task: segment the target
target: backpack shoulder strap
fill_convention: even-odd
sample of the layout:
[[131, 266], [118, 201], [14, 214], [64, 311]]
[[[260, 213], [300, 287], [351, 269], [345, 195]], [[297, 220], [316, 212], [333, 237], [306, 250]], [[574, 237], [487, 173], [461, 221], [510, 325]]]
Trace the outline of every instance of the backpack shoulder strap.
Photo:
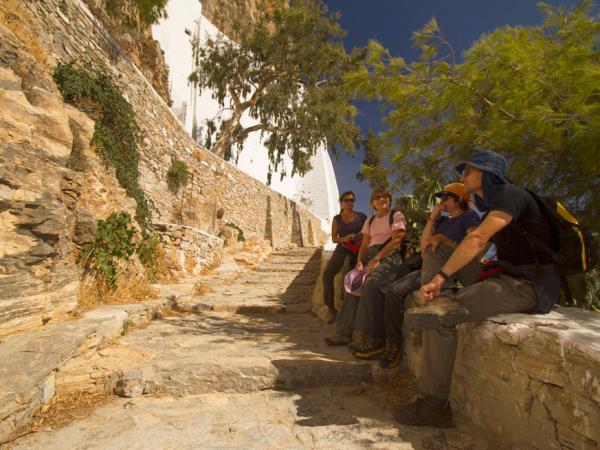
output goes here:
[[391, 209], [389, 215], [389, 222], [390, 228], [393, 223], [394, 217], [394, 216], [396, 212], [394, 209]]

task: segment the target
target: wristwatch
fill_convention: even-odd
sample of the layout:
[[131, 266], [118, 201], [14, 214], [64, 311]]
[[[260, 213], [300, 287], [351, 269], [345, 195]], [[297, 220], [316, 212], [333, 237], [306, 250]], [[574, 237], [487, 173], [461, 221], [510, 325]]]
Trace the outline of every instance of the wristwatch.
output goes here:
[[449, 281], [451, 278], [451, 276], [445, 273], [441, 267], [436, 274], [441, 276], [444, 280]]

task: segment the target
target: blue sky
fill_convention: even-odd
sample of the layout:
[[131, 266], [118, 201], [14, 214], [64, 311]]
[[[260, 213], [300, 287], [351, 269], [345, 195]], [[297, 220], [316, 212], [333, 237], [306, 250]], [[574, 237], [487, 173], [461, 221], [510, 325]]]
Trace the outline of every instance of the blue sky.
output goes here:
[[[484, 34], [506, 25], [536, 25], [542, 22], [542, 15], [536, 5], [538, 0], [364, 0], [324, 0], [330, 11], [338, 11], [342, 12], [341, 25], [348, 33], [344, 43], [348, 50], [366, 45], [370, 39], [377, 39], [396, 56], [401, 56], [410, 62], [418, 57], [418, 52], [412, 48], [410, 39], [413, 31], [418, 30], [434, 16], [445, 36], [459, 53], [467, 48]], [[369, 214], [371, 210], [368, 204], [369, 187], [367, 182], [359, 183], [355, 176], [363, 159], [363, 153], [359, 150], [353, 158], [343, 152], [338, 159], [332, 158], [340, 192], [353, 189], [357, 196], [357, 209]], [[364, 133], [370, 127], [377, 131], [381, 129], [380, 114], [376, 105], [362, 102], [357, 104], [359, 111], [358, 123]], [[579, 1], [571, 0], [546, 0], [545, 3], [556, 5], [575, 6]]]

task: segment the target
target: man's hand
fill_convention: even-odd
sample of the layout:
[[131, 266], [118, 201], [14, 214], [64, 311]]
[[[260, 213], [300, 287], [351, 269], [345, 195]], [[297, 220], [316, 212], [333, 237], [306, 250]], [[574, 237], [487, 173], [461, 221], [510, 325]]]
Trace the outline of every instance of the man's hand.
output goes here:
[[372, 259], [368, 264], [365, 269], [366, 273], [370, 273], [379, 265], [379, 261], [375, 259]]
[[445, 280], [441, 275], [435, 275], [433, 279], [428, 283], [421, 287], [421, 295], [422, 299], [426, 301], [426, 302], [431, 301], [436, 297], [440, 295], [441, 288]]

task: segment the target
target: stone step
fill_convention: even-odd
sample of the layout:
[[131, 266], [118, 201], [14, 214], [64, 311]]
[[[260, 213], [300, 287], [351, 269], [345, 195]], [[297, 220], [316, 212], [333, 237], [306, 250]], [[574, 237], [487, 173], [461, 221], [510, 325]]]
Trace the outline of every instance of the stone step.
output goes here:
[[48, 325], [39, 330], [5, 337], [0, 344], [0, 360], [2, 364], [0, 371], [0, 442], [17, 429], [26, 423], [40, 406], [50, 401], [55, 394], [56, 388], [56, 373], [73, 358], [108, 341], [118, 338], [126, 328], [151, 321], [159, 311], [171, 308], [172, 302], [168, 298], [135, 304], [121, 305], [106, 305], [84, 313], [79, 319]]
[[373, 363], [355, 360], [346, 348], [335, 348], [324, 346], [323, 339], [328, 333], [317, 320], [304, 314], [273, 314], [265, 309], [260, 316], [247, 316], [208, 311], [195, 315], [172, 316], [157, 320], [144, 329], [135, 330], [119, 341], [128, 354], [136, 347], [144, 354], [157, 356], [135, 367], [122, 366], [113, 370], [123, 374], [117, 384], [116, 392], [124, 396], [137, 396], [145, 394], [192, 395], [213, 392], [249, 392], [270, 389], [300, 389], [327, 386], [352, 386], [362, 382], [371, 382], [374, 378]]

